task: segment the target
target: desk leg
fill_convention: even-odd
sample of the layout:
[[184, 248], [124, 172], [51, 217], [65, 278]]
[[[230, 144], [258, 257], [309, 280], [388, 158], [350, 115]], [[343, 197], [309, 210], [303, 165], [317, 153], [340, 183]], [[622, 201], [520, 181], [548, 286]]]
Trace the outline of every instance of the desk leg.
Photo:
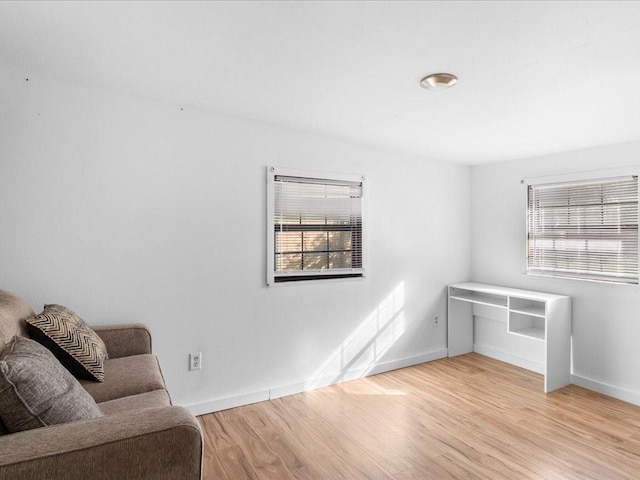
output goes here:
[[463, 354], [468, 353], [473, 351], [473, 315], [471, 303], [454, 299], [449, 299], [448, 312], [448, 356], [450, 357]]
[[546, 313], [545, 378], [545, 393], [558, 389], [570, 384], [571, 377], [571, 302], [568, 298], [562, 301], [556, 302], [550, 307]]

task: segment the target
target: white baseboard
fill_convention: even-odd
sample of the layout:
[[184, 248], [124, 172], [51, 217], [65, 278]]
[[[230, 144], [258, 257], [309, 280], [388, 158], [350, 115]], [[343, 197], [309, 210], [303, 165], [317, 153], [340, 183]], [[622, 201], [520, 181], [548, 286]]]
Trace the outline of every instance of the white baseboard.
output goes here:
[[414, 356], [402, 359], [379, 363], [370, 368], [365, 376], [374, 375], [398, 369], [416, 365], [448, 357], [447, 356], [447, 349], [443, 349]]
[[474, 344], [473, 351], [492, 358], [508, 363], [512, 364], [517, 366], [543, 375], [545, 371], [544, 365], [506, 352], [482, 345]]
[[628, 390], [600, 382], [576, 375], [571, 375], [571, 383], [584, 388], [633, 404], [640, 406], [640, 393]]
[[184, 406], [194, 415], [201, 415], [227, 409], [267, 400], [274, 399], [344, 382], [382, 373], [439, 359], [447, 357], [447, 349], [442, 349], [424, 354], [380, 363], [365, 368], [354, 369], [332, 375], [311, 378], [306, 381], [272, 388], [267, 390]]
[[298, 393], [341, 383], [357, 379], [427, 362], [447, 357], [447, 349], [440, 350], [402, 359], [379, 363], [365, 368], [354, 369], [332, 375], [311, 378], [303, 382], [272, 388], [270, 391], [270, 398], [274, 399]]
[[267, 400], [269, 399], [269, 391], [267, 390], [225, 398], [184, 406], [195, 416], [242, 406]]

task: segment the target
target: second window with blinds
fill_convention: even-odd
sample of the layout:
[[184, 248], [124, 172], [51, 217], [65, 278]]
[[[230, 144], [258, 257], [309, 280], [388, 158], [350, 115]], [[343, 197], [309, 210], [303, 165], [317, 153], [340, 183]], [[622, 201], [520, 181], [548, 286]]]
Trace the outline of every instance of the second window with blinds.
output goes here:
[[324, 173], [269, 167], [267, 178], [267, 284], [306, 280], [316, 280], [364, 276], [364, 215], [365, 179], [359, 175]]
[[638, 284], [638, 176], [608, 178], [567, 182], [528, 184], [527, 252], [527, 274], [541, 275], [618, 283]]

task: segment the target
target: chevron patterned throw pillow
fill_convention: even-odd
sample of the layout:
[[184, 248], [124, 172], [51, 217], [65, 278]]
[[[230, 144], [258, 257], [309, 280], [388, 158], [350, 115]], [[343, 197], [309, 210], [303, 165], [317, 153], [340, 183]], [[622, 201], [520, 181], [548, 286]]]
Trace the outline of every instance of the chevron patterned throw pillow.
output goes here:
[[68, 370], [77, 377], [100, 381], [104, 381], [104, 361], [108, 356], [106, 346], [100, 337], [86, 324], [84, 320], [66, 307], [58, 305], [45, 305], [42, 313], [26, 320], [28, 332], [32, 338], [48, 348]]

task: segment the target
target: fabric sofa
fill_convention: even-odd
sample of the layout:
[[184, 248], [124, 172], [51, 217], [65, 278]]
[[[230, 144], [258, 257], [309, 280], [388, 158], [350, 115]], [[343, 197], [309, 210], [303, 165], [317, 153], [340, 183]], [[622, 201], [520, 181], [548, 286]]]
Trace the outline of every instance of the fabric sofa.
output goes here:
[[[173, 479], [188, 480], [201, 478], [203, 441], [201, 430], [195, 417], [182, 407], [172, 405], [157, 359], [152, 353], [151, 333], [143, 324], [131, 324], [118, 326], [92, 327], [107, 346], [109, 357], [104, 363], [105, 378], [103, 382], [80, 380], [81, 384], [94, 399], [104, 416], [9, 434], [0, 422], [0, 480], [31, 479], [64, 480], [107, 479]], [[35, 315], [32, 309], [25, 301], [13, 294], [0, 289], [0, 352], [14, 335], [27, 336], [24, 319]]]

